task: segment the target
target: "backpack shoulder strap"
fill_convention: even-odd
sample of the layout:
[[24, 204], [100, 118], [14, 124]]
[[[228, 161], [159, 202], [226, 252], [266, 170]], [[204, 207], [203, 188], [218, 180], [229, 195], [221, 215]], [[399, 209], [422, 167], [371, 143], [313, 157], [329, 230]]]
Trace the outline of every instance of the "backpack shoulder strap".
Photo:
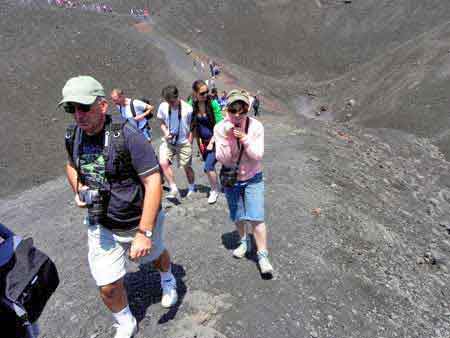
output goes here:
[[134, 99], [130, 99], [130, 109], [132, 113], [132, 116], [135, 117], [136, 117], [137, 114], [136, 113], [134, 105]]
[[[237, 165], [235, 166], [239, 167], [243, 154], [244, 150], [244, 146], [238, 140], [239, 155], [237, 163]], [[249, 126], [250, 122], [250, 118], [248, 116], [246, 119], [245, 133], [248, 134]]]
[[79, 163], [79, 154], [78, 150], [80, 142], [81, 137], [81, 133], [80, 129], [75, 125], [77, 124], [71, 124], [66, 128], [65, 141], [66, 150], [68, 154], [69, 157], [74, 165], [76, 170], [78, 171]]
[[141, 132], [137, 128], [127, 120], [123, 121], [124, 120], [118, 121], [112, 120], [108, 126], [105, 135], [105, 142], [104, 153], [105, 163], [107, 163], [110, 155], [110, 150], [112, 147], [115, 153], [114, 160], [111, 167], [108, 169], [112, 171], [106, 170], [106, 175], [110, 177], [120, 177], [124, 175], [129, 177], [135, 171], [132, 165], [131, 156], [126, 146], [126, 142], [124, 134], [124, 129], [137, 133]]

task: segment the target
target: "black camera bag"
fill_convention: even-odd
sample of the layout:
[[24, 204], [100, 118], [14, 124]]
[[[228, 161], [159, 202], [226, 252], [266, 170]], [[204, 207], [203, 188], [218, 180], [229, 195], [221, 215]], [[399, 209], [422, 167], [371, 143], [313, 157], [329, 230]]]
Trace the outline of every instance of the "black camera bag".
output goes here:
[[[56, 267], [47, 255], [34, 247], [32, 238], [21, 240], [14, 250], [14, 253], [9, 261], [0, 267], [0, 326], [6, 333], [6, 337], [26, 337], [31, 324], [37, 321], [41, 314], [47, 302], [56, 289], [59, 283], [59, 279]], [[0, 249], [7, 249], [0, 244]]]

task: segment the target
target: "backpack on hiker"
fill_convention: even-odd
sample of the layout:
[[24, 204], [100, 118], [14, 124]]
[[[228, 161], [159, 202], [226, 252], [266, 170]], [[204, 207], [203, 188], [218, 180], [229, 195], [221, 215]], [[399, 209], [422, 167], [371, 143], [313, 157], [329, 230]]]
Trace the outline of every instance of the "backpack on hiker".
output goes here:
[[32, 324], [36, 323], [49, 299], [56, 289], [59, 283], [59, 279], [56, 266], [48, 256], [33, 246], [33, 241], [31, 238], [23, 239], [18, 236], [16, 236], [0, 223], [0, 236], [5, 239], [0, 245], [1, 256], [9, 258], [1, 262], [0, 269], [0, 325], [3, 337], [31, 338], [35, 337], [34, 329]]
[[[133, 103], [134, 99], [131, 99], [130, 104], [130, 108], [133, 117], [136, 117], [137, 114], [136, 113], [135, 108]], [[143, 97], [139, 99], [139, 100], [149, 105], [152, 104], [149, 102], [151, 102], [149, 98]], [[154, 117], [153, 113], [150, 113], [147, 117], [146, 115], [147, 122]]]
[[[105, 177], [106, 181], [102, 187], [98, 187], [98, 194], [99, 198], [96, 198], [92, 207], [88, 207], [88, 218], [89, 224], [103, 224], [105, 220], [112, 227], [122, 227], [124, 223], [130, 226], [134, 226], [139, 223], [139, 219], [125, 219], [118, 220], [111, 217], [108, 207], [111, 196], [111, 185], [116, 184], [123, 184], [130, 187], [135, 185], [135, 189], [132, 200], [127, 201], [131, 209], [141, 209], [141, 202], [144, 197], [144, 188], [133, 166], [130, 153], [126, 147], [126, 143], [124, 133], [124, 128], [129, 128], [131, 132], [140, 132], [135, 125], [124, 119], [114, 119], [107, 114], [105, 126], [105, 140], [103, 150]], [[79, 148], [81, 144], [83, 136], [82, 130], [78, 127], [72, 124], [66, 129], [65, 142], [66, 150], [73, 165], [78, 174], [78, 179], [81, 179], [80, 166], [80, 153]], [[127, 215], [121, 215], [125, 218]]]
[[[151, 113], [145, 117], [146, 121], [145, 127], [143, 128], [144, 134], [149, 141], [151, 141], [152, 137], [152, 129], [150, 124], [150, 120], [152, 119], [154, 115], [153, 112], [149, 112]], [[131, 99], [130, 104], [130, 108], [133, 118], [137, 116], [135, 109], [133, 101], [135, 100]], [[145, 97], [144, 97], [139, 100], [147, 104], [150, 104], [150, 99]]]

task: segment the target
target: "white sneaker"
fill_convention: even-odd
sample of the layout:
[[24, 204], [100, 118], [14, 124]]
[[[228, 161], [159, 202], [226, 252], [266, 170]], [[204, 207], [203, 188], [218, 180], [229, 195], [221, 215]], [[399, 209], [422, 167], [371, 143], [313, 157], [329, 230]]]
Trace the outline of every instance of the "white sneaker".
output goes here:
[[196, 188], [195, 184], [193, 185], [189, 185], [187, 195], [186, 193], [186, 197], [188, 197], [192, 195], [192, 194], [196, 192]]
[[234, 250], [233, 251], [232, 253], [235, 258], [241, 258], [245, 257], [246, 252], [247, 254], [248, 248], [248, 244], [247, 246], [248, 241], [247, 240], [245, 241], [240, 241], [240, 245]]
[[259, 257], [258, 262], [260, 268], [261, 274], [272, 274], [273, 272], [273, 268], [268, 258], [269, 257], [263, 256], [261, 257]]
[[167, 308], [169, 308], [176, 304], [178, 300], [178, 297], [177, 292], [175, 287], [171, 286], [167, 287], [163, 287], [163, 293], [161, 303], [162, 307]]
[[167, 195], [166, 199], [178, 199], [179, 195], [179, 193], [178, 189], [174, 188], [176, 189], [171, 189]]
[[208, 198], [208, 202], [209, 204], [213, 204], [216, 203], [218, 198], [219, 194], [217, 191], [213, 190], [211, 190]]
[[115, 324], [116, 329], [116, 333], [114, 337], [115, 338], [133, 338], [136, 333], [138, 332], [138, 328], [136, 319], [133, 316], [133, 320], [132, 324], [126, 326], [118, 324]]

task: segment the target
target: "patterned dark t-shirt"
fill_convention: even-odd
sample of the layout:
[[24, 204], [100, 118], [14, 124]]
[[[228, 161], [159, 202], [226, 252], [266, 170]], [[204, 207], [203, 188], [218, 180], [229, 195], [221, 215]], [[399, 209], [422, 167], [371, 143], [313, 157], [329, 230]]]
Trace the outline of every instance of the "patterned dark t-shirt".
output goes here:
[[[125, 151], [129, 152], [132, 166], [136, 173], [138, 178], [134, 180], [111, 184], [110, 196], [107, 208], [107, 217], [104, 226], [115, 229], [128, 229], [137, 226], [142, 213], [142, 209], [144, 194], [143, 187], [139, 179], [150, 175], [160, 170], [158, 160], [152, 145], [148, 142], [141, 132], [135, 128], [127, 125], [123, 129], [123, 135], [125, 142]], [[97, 189], [102, 186], [105, 181], [105, 161], [103, 153], [105, 130], [96, 135], [90, 136], [83, 134], [81, 143], [79, 147], [80, 170], [82, 177], [82, 182], [93, 189]], [[114, 153], [114, 147], [111, 147], [112, 152], [109, 159], [110, 165], [118, 155]]]
[[83, 137], [80, 146], [80, 153], [79, 157], [80, 163], [80, 170], [83, 183], [91, 188], [100, 188], [103, 184], [105, 180], [105, 163], [103, 154], [104, 138], [104, 132], [96, 135], [90, 136], [83, 133]]

